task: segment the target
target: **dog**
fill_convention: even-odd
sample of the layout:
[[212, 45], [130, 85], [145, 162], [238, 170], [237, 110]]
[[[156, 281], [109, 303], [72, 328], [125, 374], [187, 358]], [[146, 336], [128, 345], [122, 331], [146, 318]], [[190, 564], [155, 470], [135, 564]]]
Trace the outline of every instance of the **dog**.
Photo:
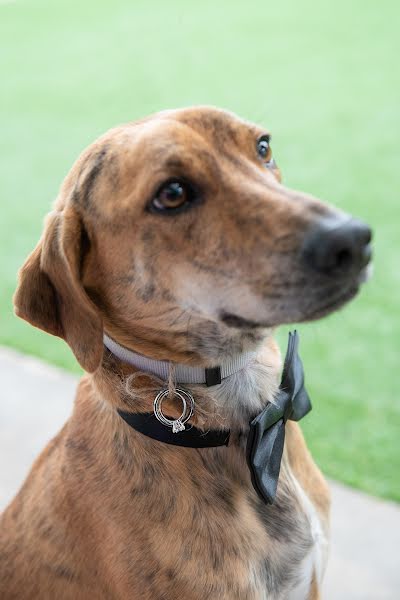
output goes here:
[[[329, 489], [306, 446], [295, 417], [279, 419], [285, 428], [277, 479], [269, 502], [257, 488], [246, 456], [250, 424], [257, 414], [275, 405], [283, 392], [278, 382], [282, 358], [273, 336], [277, 326], [320, 318], [351, 300], [367, 277], [371, 255], [371, 231], [365, 224], [319, 200], [283, 186], [268, 131], [212, 106], [165, 111], [109, 131], [83, 152], [64, 181], [52, 212], [47, 216], [42, 237], [20, 271], [14, 299], [16, 314], [35, 326], [66, 341], [86, 373], [79, 383], [72, 416], [35, 462], [23, 486], [2, 516], [0, 544], [0, 595], [2, 599], [79, 600], [121, 599], [160, 600], [287, 600], [320, 598], [329, 545]], [[173, 442], [189, 436], [194, 445]]]

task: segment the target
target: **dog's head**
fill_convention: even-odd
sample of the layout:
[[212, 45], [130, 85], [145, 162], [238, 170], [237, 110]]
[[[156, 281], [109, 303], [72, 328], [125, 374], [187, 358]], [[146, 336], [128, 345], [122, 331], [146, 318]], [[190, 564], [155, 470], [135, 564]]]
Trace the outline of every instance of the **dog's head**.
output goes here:
[[54, 210], [47, 218], [42, 239], [21, 270], [15, 301], [17, 314], [32, 324], [67, 340], [81, 365], [90, 373], [100, 365], [103, 351], [103, 330], [122, 344], [155, 358], [212, 364], [225, 354], [233, 354], [255, 346], [264, 339], [267, 329], [281, 324], [318, 318], [338, 308], [355, 295], [364, 279], [370, 256], [370, 228], [311, 196], [283, 187], [271, 149], [269, 132], [218, 109], [200, 107], [159, 113], [147, 119], [111, 130], [86, 150], [78, 160], [64, 182]]

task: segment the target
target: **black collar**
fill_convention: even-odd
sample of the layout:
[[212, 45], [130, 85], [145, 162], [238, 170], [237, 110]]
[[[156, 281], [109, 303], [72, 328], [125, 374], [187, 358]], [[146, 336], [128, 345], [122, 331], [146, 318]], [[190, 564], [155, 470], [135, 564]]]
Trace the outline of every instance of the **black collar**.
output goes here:
[[[304, 374], [302, 362], [298, 354], [298, 335], [296, 331], [289, 334], [289, 339], [280, 387], [274, 403], [269, 403], [261, 412], [250, 421], [250, 425], [246, 453], [253, 486], [259, 496], [268, 503], [272, 503], [275, 497], [278, 481], [285, 436], [285, 424], [288, 419], [298, 421], [311, 410], [311, 403], [304, 385]], [[228, 445], [230, 430], [213, 430], [203, 431], [193, 426], [179, 432], [174, 433], [157, 419], [153, 413], [131, 413], [117, 410], [127, 424], [144, 435], [168, 444], [196, 448], [214, 447]]]
[[137, 431], [147, 436], [162, 442], [173, 445], [197, 448], [214, 447], [228, 445], [230, 434], [230, 430], [213, 430], [203, 431], [193, 426], [189, 426], [183, 431], [173, 433], [171, 429], [162, 424], [155, 416], [154, 413], [131, 413], [118, 410], [119, 415], [123, 418], [125, 422]]

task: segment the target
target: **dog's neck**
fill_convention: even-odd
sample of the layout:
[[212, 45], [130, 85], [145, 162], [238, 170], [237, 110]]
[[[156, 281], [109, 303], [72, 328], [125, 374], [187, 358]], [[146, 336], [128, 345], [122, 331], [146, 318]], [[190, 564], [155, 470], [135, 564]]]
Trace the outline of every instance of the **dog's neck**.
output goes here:
[[[258, 352], [246, 353], [227, 364], [223, 362], [221, 370], [222, 377], [220, 383], [211, 387], [197, 380], [193, 381], [195, 377], [205, 377], [205, 367], [189, 367], [182, 365], [175, 366], [175, 374], [181, 375], [174, 383], [183, 385], [195, 398], [195, 411], [191, 421], [193, 425], [206, 429], [226, 428], [235, 431], [246, 431], [251, 417], [260, 412], [274, 398], [279, 386], [278, 380], [281, 364], [280, 351], [272, 336], [266, 339], [265, 343]], [[167, 361], [153, 361], [119, 345], [106, 336], [105, 341], [108, 351], [102, 371], [108, 374], [102, 382], [110, 382], [110, 378], [118, 372], [118, 385], [112, 385], [116, 408], [138, 412], [152, 412], [154, 397], [162, 389], [168, 386], [168, 374], [165, 370], [168, 366]], [[173, 401], [167, 400], [163, 406], [168, 414], [178, 417], [181, 412], [181, 406]], [[117, 388], [119, 392], [115, 395]]]
[[[250, 428], [250, 421], [278, 396], [279, 388], [279, 376], [281, 364], [279, 349], [274, 340], [270, 337], [251, 362], [247, 362], [244, 368], [223, 379], [220, 384], [208, 387], [204, 384], [184, 384], [185, 389], [193, 396], [195, 403], [194, 413], [189, 422], [197, 429], [206, 432], [229, 430], [229, 446], [204, 448], [205, 454], [199, 453], [195, 444], [189, 451], [193, 453], [192, 460], [206, 456], [208, 461], [218, 464], [219, 477], [222, 473], [238, 481], [249, 490], [253, 489], [247, 459], [247, 444]], [[103, 409], [98, 405], [97, 410], [101, 411], [107, 406], [108, 418], [101, 420], [103, 430], [102, 439], [108, 435], [111, 440], [123, 436], [125, 454], [134, 454], [139, 446], [149, 452], [149, 458], [156, 452], [159, 460], [164, 456], [182, 456], [182, 447], [167, 444], [167, 454], [157, 452], [157, 445], [162, 438], [153, 439], [150, 434], [136, 434], [126, 430], [126, 425], [117, 413], [152, 413], [154, 400], [157, 394], [169, 384], [151, 374], [141, 372], [135, 367], [121, 360], [112, 353], [105, 351], [102, 367], [90, 378], [98, 392], [91, 397], [104, 400]], [[178, 419], [182, 412], [182, 404], [172, 395], [172, 401], [167, 397], [163, 405], [163, 413], [173, 419]], [[110, 428], [107, 434], [105, 428], [108, 424]], [[283, 456], [282, 465], [287, 460]], [[110, 404], [114, 410], [109, 412]]]

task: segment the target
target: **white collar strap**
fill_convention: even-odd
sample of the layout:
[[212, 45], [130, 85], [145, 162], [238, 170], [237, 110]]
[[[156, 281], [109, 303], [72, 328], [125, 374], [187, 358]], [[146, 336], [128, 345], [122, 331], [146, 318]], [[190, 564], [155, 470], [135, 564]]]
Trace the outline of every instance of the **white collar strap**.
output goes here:
[[[245, 352], [223, 363], [219, 366], [213, 368], [195, 367], [177, 363], [174, 362], [176, 383], [189, 384], [205, 384], [208, 386], [219, 384], [224, 379], [245, 368], [256, 356], [256, 352]], [[171, 362], [152, 359], [123, 347], [104, 333], [104, 344], [112, 354], [122, 361], [133, 366], [144, 372], [150, 373], [165, 381], [168, 381]]]

